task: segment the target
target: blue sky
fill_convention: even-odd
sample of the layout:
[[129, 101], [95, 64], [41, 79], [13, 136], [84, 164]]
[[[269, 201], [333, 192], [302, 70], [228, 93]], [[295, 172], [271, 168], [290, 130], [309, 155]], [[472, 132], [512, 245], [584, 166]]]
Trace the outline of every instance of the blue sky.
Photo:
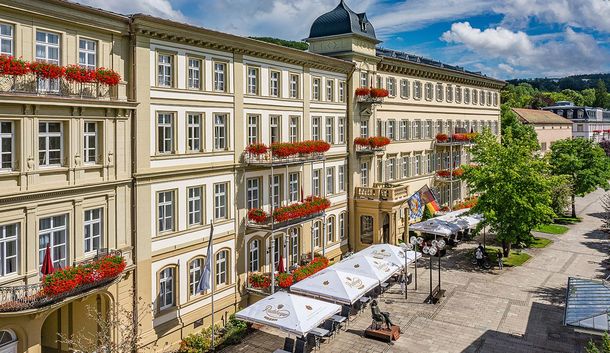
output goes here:
[[[385, 47], [431, 58], [503, 79], [531, 77], [555, 77], [583, 73], [610, 72], [610, 0], [346, 0], [347, 4], [356, 12], [366, 12]], [[127, 14], [142, 13], [186, 22], [208, 28], [246, 36], [269, 36], [297, 40], [307, 37], [311, 23], [319, 15], [335, 7], [340, 0], [94, 0], [72, 0], [89, 5]]]

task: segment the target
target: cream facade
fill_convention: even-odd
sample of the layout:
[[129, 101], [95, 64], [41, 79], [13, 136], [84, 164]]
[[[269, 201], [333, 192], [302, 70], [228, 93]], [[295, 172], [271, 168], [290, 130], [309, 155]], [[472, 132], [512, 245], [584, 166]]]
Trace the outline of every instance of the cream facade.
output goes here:
[[[0, 76], [0, 121], [2, 141], [0, 179], [0, 352], [51, 352], [68, 351], [68, 346], [57, 342], [57, 334], [67, 335], [83, 331], [95, 334], [97, 327], [85, 314], [88, 306], [100, 313], [116, 309], [118, 304], [131, 311], [133, 304], [133, 279], [131, 187], [131, 121], [136, 104], [128, 101], [126, 80], [111, 88], [73, 85], [62, 79], [36, 82], [32, 74], [13, 80], [8, 76]], [[111, 68], [123, 77], [127, 76], [129, 43], [127, 22], [123, 16], [98, 12], [60, 2], [0, 1], [1, 53], [33, 61], [44, 61], [64, 66], [72, 64]], [[127, 268], [118, 278], [108, 283], [93, 284], [93, 288], [48, 302], [39, 296], [41, 276], [40, 267], [48, 243], [50, 247], [54, 268], [61, 268], [89, 261], [106, 253], [121, 254], [127, 262]]]

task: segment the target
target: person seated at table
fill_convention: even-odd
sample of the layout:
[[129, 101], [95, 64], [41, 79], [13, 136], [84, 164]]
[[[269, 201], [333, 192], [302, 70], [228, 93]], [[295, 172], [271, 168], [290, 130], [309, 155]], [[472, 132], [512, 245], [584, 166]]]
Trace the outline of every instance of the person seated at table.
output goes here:
[[387, 329], [390, 330], [393, 325], [393, 324], [390, 319], [390, 314], [387, 312], [381, 312], [378, 306], [378, 304], [376, 300], [372, 300], [371, 305], [371, 311], [373, 320], [381, 322], [385, 324]]

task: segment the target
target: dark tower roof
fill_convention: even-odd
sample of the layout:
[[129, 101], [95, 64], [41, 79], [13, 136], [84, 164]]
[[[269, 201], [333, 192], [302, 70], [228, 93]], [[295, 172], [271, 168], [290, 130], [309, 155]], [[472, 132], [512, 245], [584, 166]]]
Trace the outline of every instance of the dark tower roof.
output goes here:
[[311, 27], [309, 38], [315, 38], [347, 34], [354, 34], [364, 36], [376, 41], [377, 40], [373, 26], [367, 18], [365, 13], [357, 14], [347, 6], [343, 0], [341, 0], [337, 7], [331, 11], [319, 16], [313, 23]]

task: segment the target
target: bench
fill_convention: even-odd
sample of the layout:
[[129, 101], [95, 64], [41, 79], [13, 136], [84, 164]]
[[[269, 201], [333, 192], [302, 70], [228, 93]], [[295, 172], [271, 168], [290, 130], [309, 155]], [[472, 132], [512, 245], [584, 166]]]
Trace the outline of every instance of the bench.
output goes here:
[[434, 304], [438, 303], [445, 294], [446, 291], [443, 288], [442, 290], [438, 284], [433, 290], [431, 294], [427, 299], [426, 302]]

